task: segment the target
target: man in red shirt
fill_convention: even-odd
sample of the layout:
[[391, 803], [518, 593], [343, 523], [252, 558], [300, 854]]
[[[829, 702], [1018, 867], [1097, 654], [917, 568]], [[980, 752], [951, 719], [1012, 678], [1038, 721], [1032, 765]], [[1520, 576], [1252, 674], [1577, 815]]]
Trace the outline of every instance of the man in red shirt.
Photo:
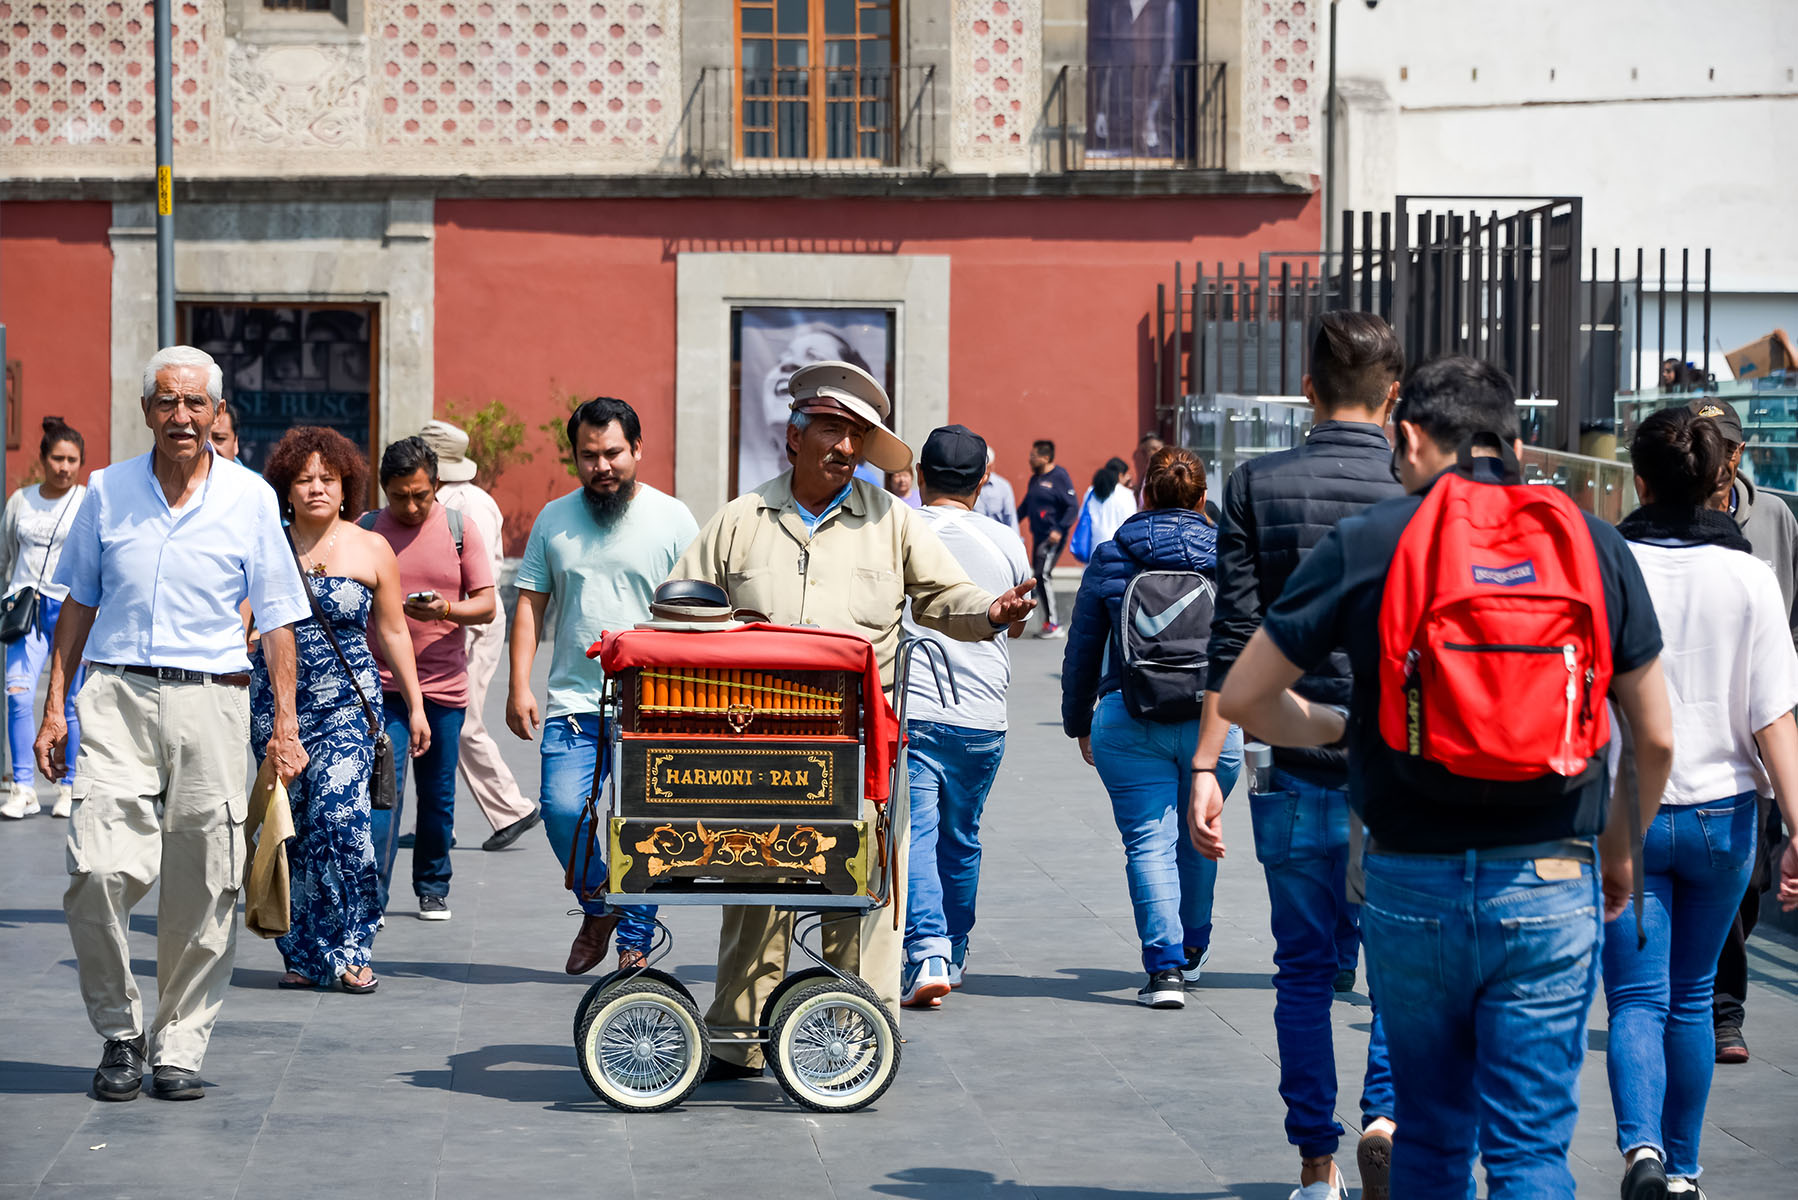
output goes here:
[[[386, 447], [378, 471], [389, 505], [363, 524], [389, 540], [398, 560], [406, 612], [431, 738], [430, 748], [416, 759], [418, 804], [413, 862], [413, 886], [422, 920], [449, 920], [450, 850], [460, 734], [470, 696], [464, 627], [490, 623], [498, 612], [491, 561], [477, 526], [457, 520], [436, 499], [438, 458], [420, 437], [410, 437]], [[372, 813], [371, 831], [379, 867], [378, 901], [385, 912], [403, 805], [409, 741], [408, 710], [375, 638], [371, 640], [381, 674], [386, 731], [393, 745], [398, 781], [396, 807]]]

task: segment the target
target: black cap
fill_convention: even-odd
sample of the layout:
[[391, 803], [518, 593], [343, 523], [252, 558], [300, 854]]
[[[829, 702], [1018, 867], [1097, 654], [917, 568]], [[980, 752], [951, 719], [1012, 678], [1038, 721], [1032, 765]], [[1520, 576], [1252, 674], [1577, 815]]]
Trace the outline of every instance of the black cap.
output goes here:
[[938, 428], [931, 432], [918, 459], [926, 485], [936, 492], [951, 495], [967, 495], [977, 490], [987, 469], [987, 447], [985, 441], [964, 426], [957, 424]]
[[1696, 415], [1713, 419], [1726, 440], [1736, 444], [1744, 444], [1746, 440], [1739, 417], [1732, 405], [1726, 401], [1715, 397], [1702, 397], [1692, 400], [1688, 407]]

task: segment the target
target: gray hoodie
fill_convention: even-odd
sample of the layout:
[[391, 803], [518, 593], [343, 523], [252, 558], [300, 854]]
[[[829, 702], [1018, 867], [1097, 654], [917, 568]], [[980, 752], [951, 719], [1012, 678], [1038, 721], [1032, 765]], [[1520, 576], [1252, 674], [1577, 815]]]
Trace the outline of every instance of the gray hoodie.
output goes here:
[[1782, 499], [1758, 491], [1750, 480], [1738, 473], [1735, 484], [1733, 517], [1750, 544], [1753, 554], [1771, 567], [1778, 581], [1782, 597], [1789, 612], [1795, 645], [1798, 645], [1798, 609], [1794, 609], [1795, 557], [1798, 553], [1798, 519]]

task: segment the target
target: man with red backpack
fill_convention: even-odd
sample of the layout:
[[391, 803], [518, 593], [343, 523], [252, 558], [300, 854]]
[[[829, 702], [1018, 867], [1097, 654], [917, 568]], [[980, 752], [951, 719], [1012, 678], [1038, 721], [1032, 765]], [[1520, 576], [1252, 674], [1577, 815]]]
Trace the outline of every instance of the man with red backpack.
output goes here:
[[[1220, 698], [1222, 714], [1276, 746], [1328, 745], [1348, 735], [1351, 802], [1368, 829], [1362, 926], [1370, 974], [1389, 1031], [1397, 1114], [1390, 1191], [1409, 1200], [1472, 1196], [1474, 1156], [1483, 1156], [1492, 1200], [1572, 1198], [1576, 1189], [1566, 1159], [1578, 1111], [1577, 1084], [1596, 979], [1601, 922], [1626, 908], [1632, 881], [1630, 804], [1654, 812], [1672, 765], [1671, 715], [1658, 660], [1662, 637], [1642, 577], [1620, 535], [1552, 488], [1520, 485], [1514, 386], [1501, 370], [1468, 358], [1442, 358], [1415, 370], [1394, 411], [1394, 470], [1407, 493], [1342, 521], [1302, 563], [1231, 671]], [[1355, 682], [1349, 712], [1301, 699], [1291, 686], [1339, 645], [1347, 650]], [[1606, 767], [1608, 694], [1633, 733], [1636, 795], [1612, 794]]]

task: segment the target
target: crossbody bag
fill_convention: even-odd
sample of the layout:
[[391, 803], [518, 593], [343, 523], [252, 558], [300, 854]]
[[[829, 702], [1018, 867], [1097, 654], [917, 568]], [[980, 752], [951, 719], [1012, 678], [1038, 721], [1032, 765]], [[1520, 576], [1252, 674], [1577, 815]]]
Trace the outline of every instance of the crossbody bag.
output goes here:
[[9, 644], [21, 640], [37, 625], [40, 607], [38, 603], [42, 582], [64, 520], [72, 506], [77, 489], [72, 487], [59, 512], [46, 552], [43, 566], [35, 583], [8, 596], [0, 604], [0, 643]]
[[397, 792], [396, 772], [392, 742], [342, 650], [318, 601], [289, 529], [287, 536], [306, 591], [313, 616], [353, 686], [367, 718], [374, 749], [374, 763], [369, 782], [370, 810], [389, 810], [395, 807]]

